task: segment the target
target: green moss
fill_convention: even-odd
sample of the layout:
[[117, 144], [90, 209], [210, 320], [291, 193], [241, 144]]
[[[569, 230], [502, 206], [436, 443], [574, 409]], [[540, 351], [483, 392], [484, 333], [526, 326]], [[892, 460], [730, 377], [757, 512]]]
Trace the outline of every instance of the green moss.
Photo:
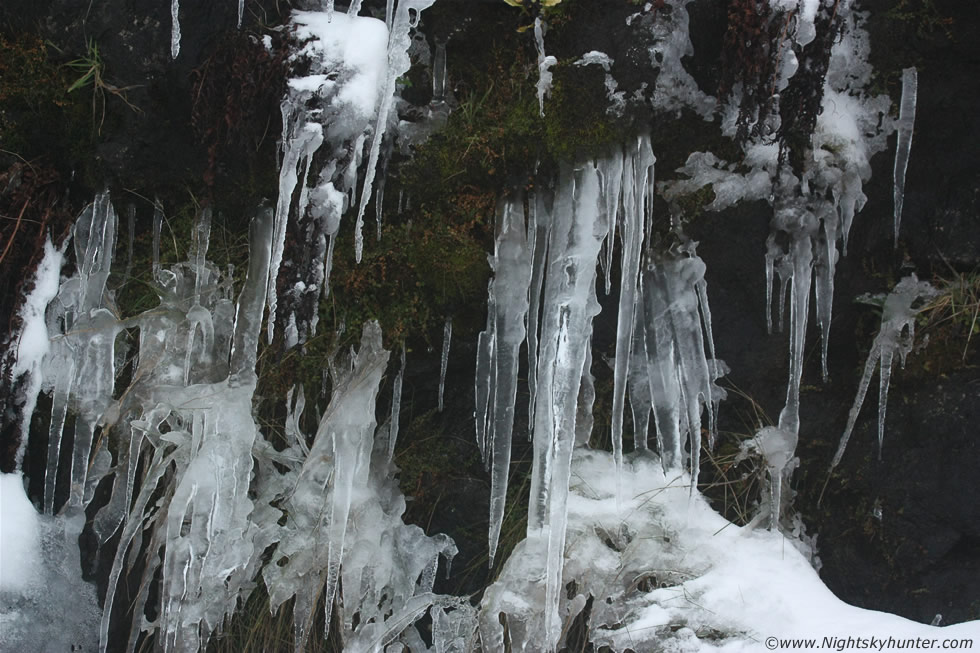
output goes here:
[[700, 216], [706, 207], [715, 200], [716, 195], [711, 184], [708, 184], [693, 192], [676, 198], [672, 202], [674, 212], [687, 221], [693, 220]]
[[545, 142], [548, 154], [557, 161], [568, 161], [604, 155], [612, 145], [622, 144], [630, 132], [630, 126], [625, 119], [609, 115], [606, 110], [609, 105], [605, 83], [605, 73], [600, 66], [577, 66], [568, 62], [553, 68], [553, 81], [551, 94], [545, 103]]
[[364, 320], [379, 320], [387, 344], [390, 348], [410, 338], [421, 339], [430, 344], [440, 333], [445, 317], [458, 315], [464, 332], [473, 330], [479, 324], [473, 318], [482, 314], [489, 274], [485, 245], [480, 238], [481, 224], [467, 224], [465, 212], [452, 216], [438, 216], [422, 213], [418, 222], [396, 224], [386, 228], [380, 243], [367, 234], [362, 262], [354, 261], [353, 229], [344, 231], [336, 246], [334, 271], [331, 276], [331, 299], [322, 306], [321, 321], [338, 326], [343, 322], [350, 339], [358, 335]]

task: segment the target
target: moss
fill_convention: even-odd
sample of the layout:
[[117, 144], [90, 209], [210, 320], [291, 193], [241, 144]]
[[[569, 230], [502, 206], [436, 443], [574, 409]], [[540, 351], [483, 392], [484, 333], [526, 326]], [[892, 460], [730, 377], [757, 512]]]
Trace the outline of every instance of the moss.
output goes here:
[[599, 66], [577, 66], [571, 63], [562, 63], [553, 69], [553, 81], [551, 94], [545, 103], [545, 144], [549, 155], [557, 161], [567, 161], [602, 155], [612, 146], [624, 142], [630, 131], [630, 126], [626, 119], [609, 115], [606, 110], [609, 105], [605, 83], [605, 71]]
[[45, 155], [70, 167], [84, 159], [94, 145], [94, 126], [88, 94], [92, 93], [92, 89], [82, 89], [69, 95], [68, 90], [77, 77], [72, 71], [58, 64], [52, 55], [47, 44], [37, 34], [20, 34], [12, 37], [0, 36], [0, 141], [4, 150], [15, 152], [26, 160]]
[[364, 320], [378, 319], [385, 336], [386, 346], [390, 348], [411, 338], [424, 340], [428, 345], [439, 333], [446, 317], [458, 314], [462, 332], [472, 332], [479, 322], [472, 319], [482, 313], [489, 273], [483, 240], [479, 237], [484, 227], [478, 220], [469, 223], [464, 211], [453, 217], [421, 212], [419, 222], [405, 222], [387, 227], [380, 243], [367, 232], [363, 258], [359, 264], [354, 261], [353, 229], [344, 230], [336, 245], [334, 268], [331, 277], [331, 298], [322, 307], [321, 321], [337, 326], [344, 323], [350, 338], [356, 337]]
[[686, 220], [693, 220], [700, 216], [704, 209], [715, 200], [716, 195], [711, 184], [708, 184], [691, 193], [676, 198], [673, 202], [675, 211]]

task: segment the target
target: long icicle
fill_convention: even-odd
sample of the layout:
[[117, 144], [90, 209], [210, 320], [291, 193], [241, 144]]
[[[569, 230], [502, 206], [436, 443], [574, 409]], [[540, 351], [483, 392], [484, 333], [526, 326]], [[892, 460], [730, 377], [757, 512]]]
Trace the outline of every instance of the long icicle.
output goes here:
[[910, 153], [916, 111], [917, 91], [917, 70], [913, 67], [903, 69], [902, 82], [902, 94], [899, 119], [895, 162], [893, 175], [894, 179], [894, 245], [897, 249], [904, 199], [906, 174]]
[[453, 323], [451, 315], [445, 321], [440, 366], [440, 374], [438, 390], [438, 412], [442, 412], [444, 408], [444, 395], [445, 383], [448, 366], [449, 356], [451, 344]]

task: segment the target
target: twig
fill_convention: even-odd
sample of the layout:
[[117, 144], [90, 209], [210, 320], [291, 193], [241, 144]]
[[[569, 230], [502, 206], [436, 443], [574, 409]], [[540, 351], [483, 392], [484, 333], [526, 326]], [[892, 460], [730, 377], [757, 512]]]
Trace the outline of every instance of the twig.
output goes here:
[[10, 248], [19, 229], [25, 211], [28, 205], [29, 201], [26, 199], [18, 215], [12, 232], [8, 238], [8, 241], [0, 257], [0, 263], [2, 263], [6, 256]]

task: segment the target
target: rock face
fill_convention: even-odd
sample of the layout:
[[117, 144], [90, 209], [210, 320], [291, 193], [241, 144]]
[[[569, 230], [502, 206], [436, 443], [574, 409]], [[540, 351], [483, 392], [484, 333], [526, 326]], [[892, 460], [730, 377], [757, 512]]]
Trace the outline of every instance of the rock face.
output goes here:
[[[919, 99], [899, 249], [892, 249], [892, 148], [874, 159], [867, 204], [855, 222], [848, 254], [838, 265], [828, 384], [820, 383], [817, 326], [811, 324], [804, 372], [796, 507], [810, 531], [817, 533], [823, 580], [845, 601], [927, 622], [940, 612], [946, 624], [980, 617], [980, 603], [964, 599], [980, 595], [980, 451], [974, 432], [980, 419], [979, 342], [941, 341], [966, 336], [973, 327], [934, 331], [932, 344], [910, 355], [909, 370], [893, 372], [882, 461], [878, 461], [875, 407], [866, 405], [843, 462], [822, 491], [877, 323], [870, 308], [850, 301], [862, 293], [884, 291], [910, 267], [922, 278], [974, 273], [980, 263], [980, 95], [976, 82], [980, 69], [980, 16], [971, 3], [937, 0], [912, 11], [896, 0], [868, 0], [869, 27], [879, 83], [896, 99], [901, 68], [913, 65], [919, 69]], [[170, 60], [170, 4], [156, 0], [95, 2], [84, 0], [5, 0], [0, 7], [0, 35], [34, 30], [66, 51], [48, 54], [55, 60], [84, 56], [89, 38], [98, 44], [107, 82], [126, 97], [105, 91], [106, 119], [81, 160], [54, 161], [66, 180], [76, 164], [87, 167], [68, 187], [75, 212], [101, 184], [119, 185], [147, 197], [181, 198], [190, 188], [230, 214], [274, 192], [280, 86], [249, 78], [254, 57], [275, 68], [256, 41], [268, 24], [280, 24], [286, 7], [270, 0], [245, 3], [245, 35], [238, 34], [235, 0], [181, 2], [181, 50], [177, 60]], [[599, 65], [573, 66], [571, 60], [595, 49], [615, 59], [610, 73], [631, 101], [622, 114], [608, 118], [618, 135], [651, 124], [659, 175], [671, 175], [692, 151], [718, 148], [717, 127], [692, 115], [653, 115], [645, 106], [649, 95], [648, 42], [625, 19], [638, 10], [630, 1], [601, 3], [566, 0], [567, 11], [556, 15], [545, 45], [559, 59], [556, 92], [566, 113], [548, 114], [549, 126], [587, 141], [610, 133], [584, 129], [604, 113], [588, 103], [605, 99], [605, 76]], [[787, 364], [787, 335], [766, 335], [764, 258], [771, 208], [763, 201], [703, 215], [686, 227], [706, 264], [718, 355], [733, 369], [728, 379], [774, 418], [782, 403]], [[416, 453], [434, 431], [452, 437], [454, 453], [440, 469], [405, 456], [406, 473], [417, 485], [403, 489], [420, 497], [408, 514], [455, 538], [462, 552], [454, 568], [480, 568], [460, 583], [470, 592], [485, 583], [479, 559], [486, 518], [486, 487], [471, 437], [473, 346], [454, 342], [447, 391], [448, 417], [431, 417], [437, 395], [438, 350], [408, 367], [404, 391], [413, 408], [402, 416], [406, 451]], [[525, 19], [501, 2], [441, 2], [422, 18], [429, 39], [419, 51], [448, 41], [450, 85], [461, 99], [474, 90], [455, 85], [453, 74], [471, 79], [489, 48], [531, 45], [531, 33], [514, 36]], [[727, 15], [723, 3], [699, 0], [690, 5], [693, 55], [683, 61], [704, 91], [715, 93]], [[212, 119], [247, 126], [246, 133], [217, 135], [193, 121], [209, 83], [220, 85]], [[721, 432], [746, 433], [758, 426], [740, 414], [735, 398], [722, 408]], [[419, 84], [404, 94], [420, 107], [401, 107], [406, 115], [429, 102], [427, 60], [409, 73]], [[596, 325], [597, 342], [615, 332], [613, 303], [606, 305]], [[485, 295], [456, 308], [475, 324], [481, 324]], [[15, 405], [4, 417], [2, 452], [12, 451], [10, 423], [17, 417]], [[412, 334], [421, 353], [433, 334]], [[235, 96], [227, 81], [237, 88], [256, 87], [256, 93]], [[600, 407], [606, 370], [596, 370]], [[0, 259], [3, 275], [24, 275]], [[145, 223], [151, 210], [141, 204], [137, 221]], [[254, 106], [252, 113], [231, 113], [231, 106]], [[383, 11], [384, 2], [364, 2], [368, 10]], [[409, 175], [410, 159], [392, 175]], [[0, 199], [14, 192], [9, 184], [0, 190]], [[656, 12], [664, 3], [652, 2], [646, 13]], [[24, 155], [52, 155], [53, 148]]]

